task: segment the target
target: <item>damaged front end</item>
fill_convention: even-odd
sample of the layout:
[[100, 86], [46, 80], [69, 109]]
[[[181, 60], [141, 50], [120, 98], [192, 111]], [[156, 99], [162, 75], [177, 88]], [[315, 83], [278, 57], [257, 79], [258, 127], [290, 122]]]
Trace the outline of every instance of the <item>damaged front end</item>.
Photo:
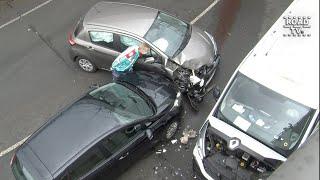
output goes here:
[[214, 86], [209, 86], [212, 79], [216, 71], [218, 63], [219, 63], [220, 59], [220, 55], [217, 55], [214, 60], [212, 64], [208, 65], [204, 65], [200, 67], [201, 68], [195, 70], [186, 68], [179, 66], [173, 73], [173, 79], [179, 88], [181, 92], [186, 94], [191, 102], [192, 103], [200, 103], [203, 99], [203, 98], [213, 87]]
[[240, 140], [234, 139], [234, 141], [230, 141], [228, 142], [215, 134], [213, 128], [209, 127], [205, 135], [204, 145], [205, 151], [205, 156], [203, 160], [204, 170], [214, 179], [241, 179], [245, 180], [250, 179], [267, 179], [270, 175], [282, 162], [277, 160], [264, 159], [260, 157], [256, 156], [250, 150], [243, 148], [233, 148], [238, 145], [239, 147]]

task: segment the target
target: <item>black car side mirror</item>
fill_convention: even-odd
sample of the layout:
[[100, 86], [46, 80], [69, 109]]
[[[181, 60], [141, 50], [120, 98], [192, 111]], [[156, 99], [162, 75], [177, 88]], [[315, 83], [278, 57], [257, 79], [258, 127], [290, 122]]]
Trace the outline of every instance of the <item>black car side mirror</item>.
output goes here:
[[213, 89], [213, 98], [214, 96], [215, 100], [218, 100], [219, 96], [220, 98], [221, 93], [221, 89], [217, 86], [216, 85]]
[[146, 132], [146, 134], [149, 140], [152, 140], [153, 138], [153, 134], [151, 130], [149, 129], [147, 129]]

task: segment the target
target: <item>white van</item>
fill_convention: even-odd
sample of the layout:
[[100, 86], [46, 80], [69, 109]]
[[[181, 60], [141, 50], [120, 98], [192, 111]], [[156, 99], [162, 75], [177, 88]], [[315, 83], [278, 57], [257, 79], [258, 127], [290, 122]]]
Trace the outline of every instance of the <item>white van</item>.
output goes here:
[[194, 169], [207, 179], [265, 179], [283, 162], [287, 160], [288, 156], [306, 141], [309, 136], [318, 130], [319, 126], [319, 0], [295, 0], [245, 58], [234, 73], [225, 88], [207, 119], [199, 132], [199, 138], [193, 151]]

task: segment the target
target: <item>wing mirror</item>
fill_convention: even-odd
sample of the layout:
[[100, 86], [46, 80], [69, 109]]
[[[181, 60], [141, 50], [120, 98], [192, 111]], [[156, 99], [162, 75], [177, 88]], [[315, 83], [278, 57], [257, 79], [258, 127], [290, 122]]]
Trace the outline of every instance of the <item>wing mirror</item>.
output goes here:
[[151, 64], [155, 62], [155, 58], [153, 57], [147, 57], [144, 62], [145, 63]]
[[213, 89], [213, 96], [215, 99], [217, 101], [221, 94], [221, 88], [220, 90], [219, 86], [216, 85]]
[[152, 140], [153, 138], [153, 134], [151, 130], [149, 129], [147, 129], [146, 132], [146, 134], [149, 140]]

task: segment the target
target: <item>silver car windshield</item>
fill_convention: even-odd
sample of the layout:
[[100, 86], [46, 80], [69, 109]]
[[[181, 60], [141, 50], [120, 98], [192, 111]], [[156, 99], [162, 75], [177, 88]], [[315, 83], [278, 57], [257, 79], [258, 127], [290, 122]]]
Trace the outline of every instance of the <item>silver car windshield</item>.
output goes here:
[[312, 117], [314, 110], [296, 102], [265, 87], [252, 80], [240, 73], [239, 73], [230, 88], [219, 107], [218, 118], [225, 121], [266, 145], [272, 148], [284, 156], [288, 156], [295, 149]]
[[145, 36], [145, 39], [152, 43], [154, 45], [171, 58], [175, 55], [178, 50], [184, 45], [188, 38], [188, 33], [189, 25], [182, 21], [174, 17], [168, 15], [161, 12], [159, 12], [157, 17], [151, 27], [148, 31]]

